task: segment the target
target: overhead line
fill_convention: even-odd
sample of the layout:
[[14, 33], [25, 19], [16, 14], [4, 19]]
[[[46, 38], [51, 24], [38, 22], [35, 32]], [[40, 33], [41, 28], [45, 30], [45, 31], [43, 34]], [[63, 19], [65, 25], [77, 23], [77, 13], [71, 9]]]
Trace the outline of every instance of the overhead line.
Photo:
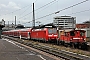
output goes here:
[[56, 1], [57, 0], [54, 0], [41, 7], [35, 10], [35, 11], [40, 9]]
[[68, 15], [80, 13], [88, 11], [90, 11], [90, 9], [86, 9], [88, 10], [79, 11], [74, 13], [68, 14]]
[[[27, 11], [30, 7], [32, 7], [32, 5], [29, 7], [23, 12], [21, 12], [23, 13], [19, 15], [21, 15]], [[38, 1], [36, 0], [35, 0], [34, 3]]]
[[30, 7], [32, 7], [32, 5], [26, 9], [22, 12], [19, 16], [26, 12]]
[[[57, 0], [57, 1], [46, 7], [41, 11], [43, 11], [47, 8], [51, 6], [53, 4], [54, 4], [60, 0]], [[36, 14], [40, 13], [40, 11], [36, 13]]]
[[85, 1], [80, 2], [71, 6], [65, 8], [56, 12], [54, 12], [52, 13], [39, 18], [35, 19], [36, 20], [49, 16], [55, 14], [60, 13], [60, 12], [73, 7], [81, 4], [89, 0], [85, 0]]
[[34, 3], [38, 1], [36, 0], [35, 1]]
[[[3, 15], [6, 15], [11, 14], [21, 10], [31, 5], [26, 5], [28, 6], [24, 6], [23, 8], [10, 12]], [[0, 14], [0, 16], [1, 16], [1, 15]]]
[[[54, 0], [46, 4], [35, 10], [33, 10], [36, 11], [52, 3], [56, 1], [57, 0]], [[19, 18], [19, 19], [23, 18], [23, 17], [28, 15], [32, 13], [33, 11], [31, 12], [29, 13]]]

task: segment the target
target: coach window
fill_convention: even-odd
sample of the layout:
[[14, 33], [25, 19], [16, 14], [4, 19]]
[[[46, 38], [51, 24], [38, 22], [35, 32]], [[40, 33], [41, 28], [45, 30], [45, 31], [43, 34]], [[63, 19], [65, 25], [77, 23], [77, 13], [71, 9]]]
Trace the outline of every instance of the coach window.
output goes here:
[[74, 31], [70, 31], [70, 36], [75, 36], [75, 35]]

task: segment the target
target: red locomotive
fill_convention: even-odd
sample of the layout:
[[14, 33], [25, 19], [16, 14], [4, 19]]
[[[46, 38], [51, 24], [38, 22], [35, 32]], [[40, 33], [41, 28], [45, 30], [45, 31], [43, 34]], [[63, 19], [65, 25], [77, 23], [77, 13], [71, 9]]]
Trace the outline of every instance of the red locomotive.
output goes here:
[[79, 48], [85, 48], [87, 44], [86, 45], [86, 40], [84, 39], [86, 39], [85, 35], [85, 31], [83, 30], [76, 30], [70, 29], [72, 30], [60, 30], [59, 33], [59, 42], [64, 45], [65, 44], [67, 44], [76, 48], [76, 47]]
[[31, 33], [31, 39], [40, 40], [42, 40], [46, 42], [47, 41], [57, 41], [57, 32], [56, 28], [43, 28], [41, 29], [33, 29]]

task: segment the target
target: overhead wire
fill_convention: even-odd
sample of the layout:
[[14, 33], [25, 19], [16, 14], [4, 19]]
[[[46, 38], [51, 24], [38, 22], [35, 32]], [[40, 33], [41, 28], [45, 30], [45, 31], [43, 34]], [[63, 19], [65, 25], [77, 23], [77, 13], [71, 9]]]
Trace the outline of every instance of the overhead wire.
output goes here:
[[[32, 5], [29, 5], [22, 7], [23, 8], [10, 12], [2, 15], [6, 15], [14, 13], [23, 9], [27, 8], [27, 7]], [[1, 16], [1, 15], [0, 14], [0, 16]]]
[[[34, 11], [36, 11], [52, 3], [56, 1], [57, 0], [54, 0], [40, 7], [35, 10]], [[19, 18], [19, 19], [23, 18], [28, 15], [32, 13], [33, 11], [31, 12], [29, 13]]]
[[[33, 6], [31, 4], [29, 7], [22, 12], [19, 16], [23, 14], [31, 7]], [[36, 0], [33, 2], [36, 3], [38, 1]]]
[[52, 7], [50, 6], [58, 2], [60, 0], [56, 0], [55, 2], [50, 5], [49, 5], [42, 10], [36, 13], [36, 14], [40, 13], [49, 7]]
[[79, 11], [74, 13], [68, 14], [69, 15], [81, 13], [85, 12], [90, 11], [90, 9], [86, 9], [88, 10]]
[[40, 9], [56, 1], [57, 0], [54, 0], [42, 6], [35, 10], [35, 11]]
[[32, 5], [30, 6], [26, 9], [20, 14], [19, 15], [19, 16], [23, 14], [31, 7], [32, 7]]
[[34, 20], [36, 20], [49, 16], [55, 14], [60, 13], [60, 12], [73, 7], [81, 4], [90, 0], [85, 0], [83, 1], [78, 3], [71, 6], [65, 8], [56, 12], [51, 13], [49, 14], [36, 19]]
[[[31, 7], [33, 6], [31, 4], [27, 5], [17, 10], [2, 15], [8, 15], [8, 14], [11, 14], [22, 10], [25, 9], [19, 16], [23, 14]], [[37, 2], [37, 0], [35, 0], [34, 2]], [[25, 9], [26, 7], [27, 9]], [[2, 16], [1, 14], [0, 16]], [[27, 8], [28, 7], [28, 8]]]
[[36, 3], [38, 1], [36, 0], [33, 2]]

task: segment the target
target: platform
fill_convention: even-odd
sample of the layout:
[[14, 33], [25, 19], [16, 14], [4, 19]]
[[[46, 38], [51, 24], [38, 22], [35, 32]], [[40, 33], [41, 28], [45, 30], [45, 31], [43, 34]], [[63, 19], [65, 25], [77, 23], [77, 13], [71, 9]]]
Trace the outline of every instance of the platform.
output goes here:
[[55, 59], [54, 59], [39, 53], [34, 51], [33, 50], [20, 45], [12, 41], [10, 41], [6, 39], [0, 39], [0, 60], [57, 60]]

